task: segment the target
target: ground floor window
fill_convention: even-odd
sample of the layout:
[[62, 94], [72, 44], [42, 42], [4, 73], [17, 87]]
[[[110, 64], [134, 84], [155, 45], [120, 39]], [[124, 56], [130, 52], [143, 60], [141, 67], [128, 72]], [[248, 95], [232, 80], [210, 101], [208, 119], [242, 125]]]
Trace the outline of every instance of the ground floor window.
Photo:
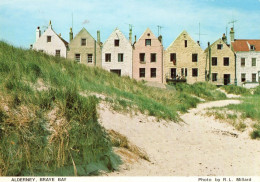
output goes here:
[[192, 68], [192, 77], [198, 77], [198, 68]]
[[124, 59], [122, 58], [124, 58], [123, 53], [118, 53], [118, 62], [123, 62]]
[[87, 57], [87, 61], [88, 63], [92, 63], [93, 61], [93, 55], [92, 54], [88, 54]]
[[246, 80], [246, 75], [247, 74], [243, 73], [241, 75], [241, 82], [245, 82]]
[[60, 50], [56, 50], [55, 55], [56, 57], [60, 57]]
[[256, 74], [254, 72], [252, 75], [252, 82], [256, 82]]
[[212, 80], [213, 82], [218, 80], [217, 79], [218, 74], [216, 73], [212, 73]]
[[156, 76], [156, 68], [151, 68], [151, 78], [155, 78]]
[[78, 62], [80, 62], [81, 58], [80, 54], [75, 54], [75, 60]]
[[121, 76], [121, 70], [119, 69], [111, 69], [110, 72], [113, 73], [118, 74], [116, 75]]
[[105, 56], [105, 62], [111, 62], [111, 54], [110, 53], [106, 53]]
[[139, 76], [140, 78], [144, 78], [145, 76], [145, 68], [139, 68]]

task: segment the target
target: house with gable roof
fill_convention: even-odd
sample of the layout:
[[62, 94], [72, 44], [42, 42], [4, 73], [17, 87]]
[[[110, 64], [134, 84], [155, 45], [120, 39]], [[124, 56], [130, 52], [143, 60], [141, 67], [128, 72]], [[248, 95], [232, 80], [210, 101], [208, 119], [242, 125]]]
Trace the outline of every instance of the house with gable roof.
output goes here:
[[80, 32], [73, 38], [73, 37], [72, 27], [70, 30], [70, 42], [68, 47], [67, 56], [68, 59], [72, 59], [78, 62], [91, 66], [100, 66], [101, 68], [101, 48], [100, 35], [100, 31], [97, 31], [97, 41], [93, 38], [89, 32], [84, 28], [82, 28]]
[[177, 82], [182, 81], [187, 83], [192, 84], [196, 82], [200, 82], [205, 81], [205, 77], [206, 59], [205, 54], [199, 44], [192, 39], [188, 33], [184, 30], [170, 45], [164, 52], [163, 57], [164, 82]]
[[137, 80], [143, 80], [151, 82], [156, 82], [163, 83], [163, 52], [162, 37], [157, 38], [149, 28], [148, 27], [135, 44], [134, 42], [133, 49], [133, 78]]
[[33, 44], [32, 49], [49, 54], [50, 55], [67, 58], [67, 50], [68, 42], [66, 41], [59, 35], [53, 30], [51, 22], [51, 20], [48, 27], [45, 31], [41, 36], [41, 32], [40, 27], [37, 27], [36, 32], [36, 42]]
[[102, 49], [102, 68], [103, 68], [109, 71], [117, 74], [120, 76], [128, 76], [132, 79], [132, 49], [131, 40], [128, 40], [121, 31], [117, 28], [116, 28], [109, 37], [104, 43]]
[[[209, 80], [212, 84], [219, 85], [223, 85], [234, 84], [235, 82], [235, 55], [233, 51], [231, 49], [229, 45], [228, 46], [226, 40], [226, 36], [227, 35], [223, 34], [223, 37], [218, 39], [212, 44], [210, 46], [211, 51], [209, 53], [209, 46], [205, 51], [207, 62], [207, 73]], [[211, 71], [209, 71], [210, 67], [209, 63], [210, 65], [211, 63]], [[208, 61], [210, 57], [211, 61]], [[211, 74], [210, 77], [208, 74]]]

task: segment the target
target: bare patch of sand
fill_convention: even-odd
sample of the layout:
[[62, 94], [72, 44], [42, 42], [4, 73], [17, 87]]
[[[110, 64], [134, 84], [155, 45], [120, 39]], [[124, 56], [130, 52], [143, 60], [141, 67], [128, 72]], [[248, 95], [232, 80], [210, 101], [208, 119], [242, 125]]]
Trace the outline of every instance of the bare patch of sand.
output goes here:
[[[230, 104], [237, 104], [241, 101], [233, 100], [224, 100], [200, 104], [194, 109], [189, 110], [189, 112], [181, 116], [184, 122], [180, 123], [169, 122], [162, 120], [158, 122], [142, 114], [133, 115], [127, 114], [121, 114], [111, 110], [106, 104], [102, 103], [99, 108], [100, 122], [108, 131], [112, 129], [122, 134], [127, 137], [129, 141], [145, 151], [149, 157], [150, 162], [140, 159], [137, 161], [125, 162], [120, 168], [120, 170], [106, 175], [117, 176], [164, 176], [168, 175], [175, 176], [209, 176], [219, 175], [223, 176], [230, 175], [260, 175], [260, 142], [256, 140], [251, 140], [249, 136], [241, 135], [241, 132], [237, 131], [233, 127], [226, 123], [216, 121], [214, 117], [210, 117], [200, 114], [202, 111], [210, 107], [221, 107]], [[120, 152], [118, 154], [124, 157]]]

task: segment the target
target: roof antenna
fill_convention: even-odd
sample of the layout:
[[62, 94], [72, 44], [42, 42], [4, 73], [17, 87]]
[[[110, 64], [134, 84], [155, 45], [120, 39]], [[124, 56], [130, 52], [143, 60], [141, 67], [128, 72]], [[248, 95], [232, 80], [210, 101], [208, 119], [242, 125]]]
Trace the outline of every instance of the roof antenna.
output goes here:
[[163, 27], [159, 25], [157, 25], [158, 29], [158, 38], [161, 33], [161, 30]]
[[[200, 41], [200, 36], [203, 35], [208, 35], [206, 34], [202, 34], [200, 28], [200, 21], [199, 23], [199, 33], [195, 33], [198, 35], [199, 35], [199, 43]], [[200, 42], [200, 44], [201, 44], [201, 43]]]
[[72, 31], [73, 29], [73, 11], [72, 13]]

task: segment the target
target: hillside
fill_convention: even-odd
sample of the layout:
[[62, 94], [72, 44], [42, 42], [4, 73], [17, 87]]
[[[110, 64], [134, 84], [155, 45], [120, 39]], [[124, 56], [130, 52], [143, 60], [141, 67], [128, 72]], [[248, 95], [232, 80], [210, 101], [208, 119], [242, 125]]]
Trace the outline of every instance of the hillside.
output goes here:
[[0, 41], [0, 90], [1, 94], [0, 101], [0, 135], [1, 139], [0, 148], [0, 176], [33, 175], [97, 175], [99, 170], [111, 171], [115, 170], [121, 162], [118, 156], [113, 153], [110, 139], [103, 127], [99, 125], [96, 104], [102, 100], [108, 103], [113, 109], [124, 113], [131, 111], [144, 113], [157, 118], [176, 122], [180, 121], [179, 112], [186, 112], [189, 108], [194, 107], [200, 102], [200, 98], [207, 100], [226, 99], [224, 94], [216, 90], [216, 87], [205, 83], [199, 83], [191, 86], [187, 85], [176, 87], [168, 86], [167, 89], [162, 89], [145, 86], [144, 82], [138, 82], [127, 77], [119, 77], [100, 68], [85, 66], [66, 59], [51, 56], [38, 52], [17, 48]]

